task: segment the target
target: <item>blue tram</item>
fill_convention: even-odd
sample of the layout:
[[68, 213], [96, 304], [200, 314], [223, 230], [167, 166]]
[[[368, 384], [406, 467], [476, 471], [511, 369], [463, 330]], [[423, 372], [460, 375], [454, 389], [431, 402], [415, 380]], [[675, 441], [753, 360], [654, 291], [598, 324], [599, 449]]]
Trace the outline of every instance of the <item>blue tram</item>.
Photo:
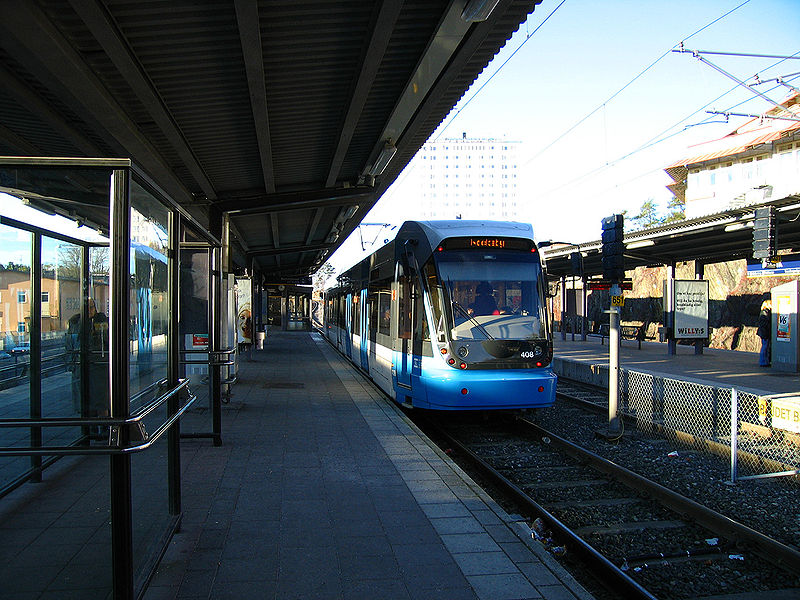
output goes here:
[[552, 332], [546, 304], [546, 284], [531, 225], [522, 223], [457, 220], [403, 223], [394, 241], [389, 243], [339, 276], [337, 286], [325, 292], [324, 328], [327, 339], [399, 404], [435, 410], [514, 410], [552, 406], [555, 398], [556, 377], [552, 369]]

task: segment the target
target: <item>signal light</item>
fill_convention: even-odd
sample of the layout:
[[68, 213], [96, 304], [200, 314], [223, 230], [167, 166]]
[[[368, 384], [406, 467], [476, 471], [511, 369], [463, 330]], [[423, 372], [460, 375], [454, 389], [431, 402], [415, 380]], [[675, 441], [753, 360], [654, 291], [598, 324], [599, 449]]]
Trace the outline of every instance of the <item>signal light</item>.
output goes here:
[[624, 263], [624, 216], [621, 214], [615, 214], [602, 220], [602, 255], [601, 260], [602, 264], [603, 278], [610, 281], [618, 282], [624, 279], [625, 272]]
[[543, 363], [541, 362], [537, 362], [536, 365], [538, 367], [542, 367], [543, 365]]
[[447, 352], [447, 348], [444, 348], [444, 347], [440, 349], [440, 353], [443, 355], [446, 355], [448, 351]]
[[467, 395], [469, 392], [470, 391], [466, 388], [462, 388], [461, 390], [461, 394], [463, 395]]
[[451, 358], [448, 359], [448, 364], [453, 365], [456, 363], [455, 359], [451, 357]]
[[544, 387], [539, 385], [538, 390], [540, 393], [544, 391]]
[[466, 363], [463, 362], [459, 364], [459, 366], [462, 370], [467, 368], [467, 367]]
[[776, 222], [775, 207], [771, 205], [769, 206], [755, 209], [754, 214], [753, 237], [753, 258], [768, 261], [776, 256]]

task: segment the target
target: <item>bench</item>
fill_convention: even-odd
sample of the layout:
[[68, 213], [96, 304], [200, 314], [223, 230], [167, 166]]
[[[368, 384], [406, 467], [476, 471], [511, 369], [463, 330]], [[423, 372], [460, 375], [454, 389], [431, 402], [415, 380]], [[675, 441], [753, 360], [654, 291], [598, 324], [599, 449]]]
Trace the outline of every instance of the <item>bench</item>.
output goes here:
[[[644, 339], [656, 339], [647, 337], [648, 324], [646, 322], [640, 325], [619, 325], [619, 334], [621, 339], [636, 340], [638, 343], [638, 348], [641, 349], [641, 344]], [[594, 337], [600, 337], [602, 345], [609, 336], [609, 324], [605, 323], [599, 326], [598, 332], [587, 334], [587, 336]]]

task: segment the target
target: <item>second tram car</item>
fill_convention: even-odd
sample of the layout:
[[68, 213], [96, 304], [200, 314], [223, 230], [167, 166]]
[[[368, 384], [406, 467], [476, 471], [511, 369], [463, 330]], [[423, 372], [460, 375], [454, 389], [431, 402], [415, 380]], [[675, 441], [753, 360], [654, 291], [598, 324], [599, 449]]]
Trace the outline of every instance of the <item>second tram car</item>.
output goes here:
[[453, 221], [405, 222], [394, 240], [340, 275], [337, 286], [325, 292], [324, 334], [346, 356], [399, 404], [434, 410], [513, 410], [552, 406], [555, 398], [556, 377], [552, 369], [552, 332], [546, 304], [546, 284], [531, 225], [522, 223], [457, 220]]

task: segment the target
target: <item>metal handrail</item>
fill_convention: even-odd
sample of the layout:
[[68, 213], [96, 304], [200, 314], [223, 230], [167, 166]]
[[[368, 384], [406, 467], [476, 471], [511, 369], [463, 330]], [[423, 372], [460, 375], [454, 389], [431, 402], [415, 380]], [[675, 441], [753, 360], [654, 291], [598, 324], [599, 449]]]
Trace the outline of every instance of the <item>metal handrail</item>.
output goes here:
[[[65, 446], [41, 447], [0, 447], [0, 456], [27, 456], [44, 455], [48, 456], [128, 454], [144, 450], [152, 446], [186, 411], [197, 399], [197, 395], [191, 394], [187, 403], [155, 430], [153, 434], [138, 442], [124, 447], [117, 445], [86, 447]], [[99, 425], [113, 428], [140, 424], [143, 418], [180, 391], [188, 386], [189, 379], [184, 379], [176, 386], [139, 411], [136, 415], [123, 419], [100, 418], [86, 419], [55, 418], [45, 419], [0, 419], [0, 427], [57, 427]]]
[[223, 355], [221, 354], [227, 354], [229, 355], [234, 353], [238, 350], [236, 346], [230, 348], [222, 350], [214, 350], [210, 351], [210, 353]]
[[[140, 408], [133, 414], [126, 419], [98, 418], [83, 418], [57, 417], [38, 419], [21, 418], [17, 419], [0, 419], [0, 427], [18, 427], [39, 426], [44, 427], [48, 426], [59, 427], [91, 425], [114, 426], [122, 426], [136, 424], [142, 420], [176, 392], [188, 385], [189, 379], [184, 379], [174, 388]], [[166, 382], [166, 379], [162, 379], [137, 394], [135, 397], [139, 397], [148, 391]]]

